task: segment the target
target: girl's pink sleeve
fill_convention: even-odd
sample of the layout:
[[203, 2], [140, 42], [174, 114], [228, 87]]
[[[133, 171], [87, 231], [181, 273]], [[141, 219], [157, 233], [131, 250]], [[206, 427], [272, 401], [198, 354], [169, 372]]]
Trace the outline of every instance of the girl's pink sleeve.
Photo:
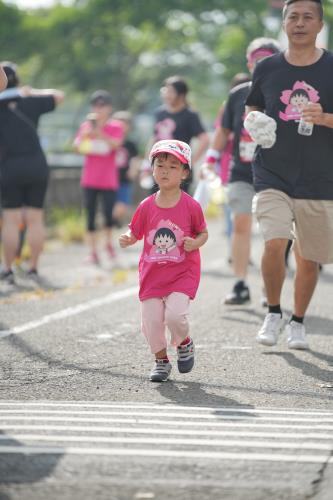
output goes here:
[[143, 207], [143, 204], [141, 203], [136, 210], [129, 225], [129, 227], [131, 231], [137, 240], [141, 240], [142, 239], [144, 234], [145, 220], [145, 211]]
[[207, 229], [207, 224], [201, 207], [197, 202], [194, 207], [192, 219], [192, 227], [194, 234], [198, 234]]

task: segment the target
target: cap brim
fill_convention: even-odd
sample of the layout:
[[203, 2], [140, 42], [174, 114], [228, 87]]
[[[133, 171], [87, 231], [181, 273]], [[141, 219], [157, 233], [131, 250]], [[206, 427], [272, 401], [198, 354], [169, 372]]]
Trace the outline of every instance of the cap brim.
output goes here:
[[188, 163], [182, 156], [182, 155], [177, 152], [176, 151], [165, 148], [161, 149], [158, 149], [160, 150], [154, 152], [152, 156], [152, 158], [155, 158], [158, 154], [163, 153], [169, 154], [175, 157], [183, 164], [188, 164]]

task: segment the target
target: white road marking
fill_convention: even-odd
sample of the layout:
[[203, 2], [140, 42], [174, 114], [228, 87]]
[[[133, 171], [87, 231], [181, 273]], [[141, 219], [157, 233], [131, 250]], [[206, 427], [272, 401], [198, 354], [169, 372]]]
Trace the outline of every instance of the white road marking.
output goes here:
[[258, 428], [269, 428], [298, 429], [304, 430], [307, 429], [311, 430], [316, 429], [316, 430], [333, 431], [333, 426], [327, 425], [305, 425], [271, 424], [265, 424], [260, 422], [256, 423], [238, 422], [221, 422], [217, 421], [211, 422], [194, 422], [189, 420], [187, 415], [186, 420], [175, 420], [171, 421], [158, 419], [158, 420], [151, 419], [129, 418], [108, 418], [72, 417], [73, 416], [65, 417], [29, 417], [25, 416], [21, 417], [16, 416], [12, 417], [11, 416], [1, 417], [0, 415], [0, 420], [6, 422], [23, 420], [53, 422], [69, 422], [100, 423], [115, 423], [138, 424], [145, 424], [161, 426], [175, 426], [179, 427], [183, 426], [188, 427], [235, 427]]
[[259, 441], [233, 440], [205, 439], [188, 439], [166, 438], [140, 438], [118, 437], [75, 436], [57, 435], [52, 436], [28, 434], [9, 434], [6, 436], [0, 436], [0, 441], [7, 441], [13, 439], [20, 440], [19, 447], [23, 444], [22, 441], [28, 441], [71, 442], [77, 442], [112, 443], [158, 445], [196, 446], [221, 447], [250, 448], [265, 448], [282, 449], [305, 450], [313, 450], [332, 451], [332, 445], [324, 443], [318, 443], [314, 442], [306, 443], [275, 442]]
[[[79, 420], [81, 415], [101, 415], [107, 417], [108, 415], [112, 416], [137, 417], [159, 417], [170, 418], [199, 419], [219, 421], [222, 420], [239, 420], [243, 421], [247, 420], [258, 421], [277, 421], [299, 423], [297, 422], [316, 423], [333, 423], [333, 417], [321, 417], [323, 416], [305, 418], [301, 417], [271, 416], [245, 415], [237, 415], [223, 414], [214, 410], [212, 414], [205, 414], [187, 413], [175, 412], [177, 413], [159, 411], [145, 412], [135, 410], [131, 411], [93, 411], [77, 410], [73, 411], [65, 410], [25, 410], [11, 410], [5, 409], [0, 411], [4, 416], [0, 416], [0, 420], [11, 419], [36, 419], [40, 417], [29, 414], [33, 414], [69, 415], [74, 418], [77, 416]], [[25, 413], [25, 415], [17, 416], [18, 413]], [[46, 419], [52, 419], [52, 416], [47, 416]], [[10, 415], [6, 416], [8, 414], [16, 414]]]
[[138, 287], [134, 287], [109, 294], [104, 297], [95, 299], [66, 308], [54, 313], [44, 316], [38, 320], [32, 321], [12, 328], [8, 330], [0, 330], [0, 338], [6, 337], [10, 335], [24, 333], [55, 321], [67, 318], [113, 302], [132, 296], [138, 293]]
[[248, 407], [214, 407], [192, 406], [186, 406], [167, 404], [141, 403], [132, 402], [126, 403], [112, 403], [100, 401], [84, 401], [80, 400], [74, 401], [53, 401], [47, 400], [35, 401], [25, 400], [21, 401], [13, 400], [0, 400], [0, 413], [3, 406], [37, 407], [35, 406], [52, 407], [87, 408], [103, 408], [140, 409], [147, 409], [151, 410], [156, 409], [163, 411], [179, 411], [216, 412], [231, 413], [235, 412], [240, 413], [270, 414], [311, 415], [316, 415], [333, 416], [333, 411], [317, 409], [306, 410], [304, 409], [274, 408], [268, 408], [262, 407], [258, 408]]
[[[194, 433], [192, 429], [177, 429], [159, 428], [155, 429], [140, 427], [125, 427], [99, 426], [55, 425], [43, 425], [25, 424], [21, 425], [13, 424], [14, 425], [6, 424], [1, 426], [1, 430], [18, 431], [28, 431], [32, 432], [41, 431], [54, 431], [58, 432], [62, 431], [71, 432], [103, 433], [124, 434], [141, 434], [176, 435], [188, 435], [193, 436]], [[299, 432], [277, 432], [273, 431], [265, 432], [256, 432], [237, 430], [238, 431], [222, 430], [195, 430], [195, 436], [228, 437], [264, 438], [275, 439], [298, 439], [303, 440], [307, 439], [326, 440], [332, 440], [332, 434], [312, 432], [307, 433]], [[22, 434], [17, 434], [18, 438]]]
[[333, 464], [333, 457], [328, 458], [326, 455], [270, 454], [252, 453], [234, 453], [218, 452], [167, 450], [128, 448], [105, 448], [75, 447], [49, 447], [27, 446], [0, 446], [0, 454], [18, 454], [31, 455], [35, 454], [39, 455], [43, 454], [54, 455], [83, 455], [87, 456], [91, 455], [98, 456], [122, 456], [145, 457], [155, 457], [163, 458], [167, 457], [178, 458], [187, 458], [219, 460], [252, 461], [286, 462], [301, 463], [317, 463], [329, 465]]

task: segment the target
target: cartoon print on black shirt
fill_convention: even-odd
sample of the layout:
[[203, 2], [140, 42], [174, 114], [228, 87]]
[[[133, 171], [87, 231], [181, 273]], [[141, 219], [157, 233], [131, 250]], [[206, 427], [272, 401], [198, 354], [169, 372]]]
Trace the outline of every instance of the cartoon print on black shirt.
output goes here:
[[165, 119], [161, 121], [156, 123], [155, 128], [155, 135], [156, 141], [161, 140], [169, 139], [173, 138], [173, 135], [176, 128], [176, 124], [174, 120], [170, 118], [165, 118]]
[[318, 92], [311, 86], [304, 81], [297, 81], [294, 85], [292, 90], [284, 90], [281, 95], [280, 100], [286, 105], [285, 112], [280, 112], [279, 117], [284, 121], [288, 121], [292, 120], [299, 121], [300, 119], [302, 110], [304, 106], [311, 102], [315, 103], [319, 101], [320, 98]]
[[161, 220], [156, 228], [150, 231], [147, 240], [147, 241], [151, 246], [150, 253], [145, 255], [145, 260], [149, 262], [164, 261], [180, 262], [184, 260], [185, 256], [185, 251], [181, 253], [180, 248], [183, 244], [184, 232], [175, 224], [168, 220]]

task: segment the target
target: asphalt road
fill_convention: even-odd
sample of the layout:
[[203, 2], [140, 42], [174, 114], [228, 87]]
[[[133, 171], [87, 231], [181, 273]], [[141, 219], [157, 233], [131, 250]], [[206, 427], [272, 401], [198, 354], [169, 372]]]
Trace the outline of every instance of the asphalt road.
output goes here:
[[[35, 284], [19, 273], [15, 287], [0, 285], [0, 500], [80, 500], [185, 499], [202, 500], [333, 499], [333, 354], [332, 337], [333, 317], [332, 296], [333, 266], [325, 266], [306, 319], [310, 351], [289, 351], [284, 334], [275, 348], [262, 348], [255, 343], [255, 335], [266, 313], [260, 304], [261, 289], [259, 266], [262, 244], [260, 236], [254, 235], [251, 267], [249, 273], [252, 301], [247, 307], [224, 307], [220, 301], [231, 288], [233, 282], [230, 268], [226, 262], [227, 250], [221, 219], [209, 220], [210, 238], [202, 252], [203, 270], [199, 293], [191, 308], [191, 328], [197, 351], [195, 370], [185, 376], [177, 373], [175, 353], [170, 351], [173, 367], [171, 380], [163, 384], [152, 384], [148, 379], [152, 358], [140, 333], [136, 267], [140, 248], [135, 246], [120, 253], [120, 266], [112, 267], [104, 254], [101, 268], [84, 264], [85, 248], [81, 245], [64, 246], [57, 242], [49, 242], [41, 263], [42, 283]], [[291, 312], [293, 264], [292, 258], [281, 300], [287, 320]]]

